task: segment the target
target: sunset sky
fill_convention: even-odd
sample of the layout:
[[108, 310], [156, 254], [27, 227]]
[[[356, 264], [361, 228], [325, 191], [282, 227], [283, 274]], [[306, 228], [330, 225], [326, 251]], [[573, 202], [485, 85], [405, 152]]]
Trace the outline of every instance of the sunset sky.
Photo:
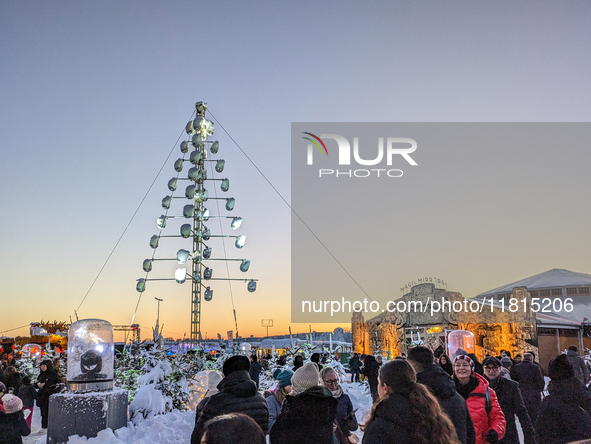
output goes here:
[[[245, 219], [239, 233], [248, 236], [245, 248], [239, 251], [228, 243], [228, 257], [246, 257], [253, 261], [247, 276], [259, 279], [258, 291], [249, 294], [242, 282], [231, 286], [241, 336], [266, 334], [260, 319], [274, 319], [270, 334], [309, 331], [309, 324], [290, 323], [291, 213], [280, 196], [291, 203], [291, 122], [587, 122], [591, 119], [590, 4], [582, 2], [369, 2], [206, 2], [194, 1], [154, 2], [3, 1], [0, 5], [0, 124], [1, 143], [0, 200], [5, 222], [0, 239], [0, 335], [26, 335], [30, 321], [75, 319], [101, 318], [116, 324], [140, 323], [145, 338], [156, 321], [156, 297], [163, 298], [159, 314], [165, 337], [190, 336], [190, 283], [150, 282], [138, 305], [137, 279], [143, 277], [142, 261], [152, 255], [148, 239], [157, 232], [156, 219], [162, 212], [161, 199], [169, 193], [166, 184], [175, 174], [172, 163], [181, 155], [177, 145], [197, 101], [206, 101], [213, 115], [252, 160], [256, 169], [218, 125], [216, 134], [237, 208], [232, 213]], [[399, 286], [424, 275], [435, 275], [447, 281], [449, 289], [467, 297], [557, 267], [590, 274], [588, 227], [591, 213], [588, 203], [589, 175], [584, 168], [591, 158], [590, 150], [573, 158], [548, 161], [549, 152], [520, 154], [522, 168], [538, 169], [549, 180], [520, 185], [518, 173], [500, 170], [496, 180], [479, 184], [480, 196], [502, 196], [504, 212], [486, 215], [487, 202], [469, 194], [441, 196], [440, 211], [461, 213], [464, 207], [477, 204], [484, 212], [471, 212], [461, 221], [465, 227], [504, 226], [514, 247], [511, 221], [521, 213], [542, 215], [533, 219], [520, 255], [511, 254], [502, 236], [489, 241], [488, 247], [466, 254], [470, 234], [454, 243], [444, 232], [437, 234], [447, 254], [422, 262], [420, 255], [408, 269], [385, 273], [381, 270], [361, 278], [370, 292], [400, 297]], [[213, 302], [203, 303], [202, 332], [211, 337], [235, 329], [228, 283], [215, 282]], [[461, 159], [451, 152], [440, 168], [477, 165], [488, 156]], [[188, 241], [162, 239], [158, 253], [170, 257]], [[175, 263], [156, 263], [152, 277], [173, 277]], [[329, 244], [339, 259], [356, 253], [353, 241], [350, 248]], [[414, 246], [405, 242], [386, 252], [402, 256]], [[313, 331], [332, 330], [340, 324], [312, 324]], [[93, 286], [93, 282], [125, 229], [123, 237]], [[409, 236], [430, 235], [418, 224]], [[234, 265], [230, 262], [230, 277], [243, 277]], [[439, 184], [426, 179], [425, 189], [437, 190]], [[524, 189], [536, 197], [531, 208]], [[515, 187], [502, 187], [510, 178]], [[226, 273], [220, 262], [215, 272]]]

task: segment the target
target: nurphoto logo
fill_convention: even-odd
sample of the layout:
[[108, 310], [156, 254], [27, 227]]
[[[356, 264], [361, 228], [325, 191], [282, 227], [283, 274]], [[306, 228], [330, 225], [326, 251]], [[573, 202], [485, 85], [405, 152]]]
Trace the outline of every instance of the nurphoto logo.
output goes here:
[[[372, 146], [364, 145], [364, 150], [365, 159], [361, 157], [358, 137], [353, 137], [353, 151], [347, 138], [337, 134], [320, 134], [320, 137], [308, 132], [302, 132], [311, 137], [303, 137], [307, 142], [307, 165], [314, 165], [314, 153], [318, 150], [321, 156], [329, 156], [329, 151], [324, 140], [329, 139], [336, 141], [338, 148], [338, 166], [351, 165], [351, 152], [352, 150], [354, 163], [363, 166], [379, 166], [385, 159], [385, 166], [392, 166], [395, 158], [399, 155], [412, 166], [418, 166], [410, 155], [417, 149], [417, 143], [414, 139], [403, 137], [377, 137], [377, 156]], [[400, 169], [378, 168], [341, 169], [319, 168], [319, 177], [367, 177], [371, 176], [384, 177], [402, 177], [404, 172]], [[375, 158], [366, 158], [374, 154]]]

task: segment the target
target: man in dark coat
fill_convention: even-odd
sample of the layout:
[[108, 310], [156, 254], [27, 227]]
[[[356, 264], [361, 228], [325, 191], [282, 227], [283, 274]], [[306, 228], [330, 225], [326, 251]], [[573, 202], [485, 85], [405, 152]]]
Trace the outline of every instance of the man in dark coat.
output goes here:
[[37, 398], [37, 404], [41, 410], [42, 428], [46, 429], [48, 425], [48, 417], [49, 397], [58, 391], [59, 378], [53, 367], [51, 360], [45, 360], [41, 362], [40, 367], [41, 372], [37, 378], [37, 382], [36, 386], [38, 387]]
[[334, 444], [333, 431], [333, 424], [336, 418], [338, 401], [333, 397], [331, 392], [327, 387], [319, 385], [319, 374], [317, 365], [311, 361], [296, 371], [292, 377], [292, 391], [287, 395], [282, 407], [282, 411], [270, 431], [270, 444]]
[[504, 438], [498, 441], [499, 444], [520, 444], [518, 433], [515, 420], [515, 414], [518, 418], [524, 435], [525, 444], [536, 444], [534, 429], [528, 414], [519, 388], [519, 384], [501, 376], [501, 371], [502, 363], [498, 358], [490, 356], [483, 360], [484, 377], [489, 381], [489, 386], [494, 390], [497, 395], [498, 401], [505, 416], [506, 424], [506, 430]]
[[258, 359], [256, 355], [252, 355], [254, 356], [251, 356], [251, 362], [250, 366], [249, 373], [250, 378], [254, 381], [257, 387], [258, 390], [259, 387], [259, 378], [260, 374], [262, 371], [262, 367], [260, 363], [258, 363]]
[[573, 367], [574, 373], [576, 378], [585, 385], [589, 384], [590, 378], [589, 369], [586, 364], [583, 358], [577, 355], [577, 350], [578, 350], [576, 346], [569, 346], [566, 355], [568, 360]]
[[519, 383], [519, 387], [528, 413], [533, 424], [536, 422], [541, 404], [541, 394], [545, 386], [545, 382], [540, 367], [533, 362], [533, 355], [529, 353], [525, 353], [521, 363], [512, 367], [510, 375], [513, 380]]
[[434, 364], [434, 356], [431, 350], [425, 347], [419, 346], [409, 349], [407, 359], [417, 373], [417, 382], [426, 386], [437, 399], [441, 408], [448, 416], [454, 425], [456, 430], [457, 435], [462, 444], [472, 444], [476, 441], [474, 426], [466, 402], [462, 396], [458, 394], [455, 388], [455, 384], [447, 372], [437, 364]]
[[360, 378], [360, 369], [361, 363], [359, 359], [359, 355], [355, 352], [351, 358], [350, 357], [349, 363], [349, 367], [352, 373], [351, 382], [359, 382]]
[[211, 396], [201, 412], [195, 419], [195, 427], [191, 436], [191, 444], [199, 444], [207, 421], [217, 416], [229, 413], [242, 413], [251, 417], [262, 429], [266, 434], [268, 427], [268, 410], [265, 398], [257, 391], [256, 384], [250, 378], [249, 373], [250, 363], [247, 356], [231, 356], [224, 364], [223, 369], [224, 378], [217, 386], [219, 392]]
[[368, 380], [373, 401], [374, 402], [379, 398], [378, 389], [378, 383], [379, 365], [374, 356], [372, 355], [367, 355], [365, 358], [363, 368], [363, 373]]
[[538, 443], [549, 444], [559, 444], [587, 439], [591, 438], [591, 424], [590, 420], [591, 404], [591, 393], [579, 380], [574, 377], [574, 370], [566, 355], [562, 354], [550, 361], [548, 374], [551, 380], [548, 386], [549, 396], [544, 398], [535, 427]]

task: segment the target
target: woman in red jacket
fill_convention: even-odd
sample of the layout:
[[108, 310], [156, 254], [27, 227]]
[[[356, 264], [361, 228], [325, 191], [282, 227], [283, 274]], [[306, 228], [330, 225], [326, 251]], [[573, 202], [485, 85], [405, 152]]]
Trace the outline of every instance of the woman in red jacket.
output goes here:
[[474, 372], [474, 364], [471, 358], [466, 355], [458, 355], [454, 360], [454, 374], [453, 378], [456, 385], [457, 392], [466, 400], [469, 411], [474, 424], [476, 435], [476, 444], [480, 444], [489, 443], [494, 444], [504, 437], [506, 424], [506, 420], [498, 402], [496, 394], [493, 389], [490, 389], [488, 383], [485, 378]]

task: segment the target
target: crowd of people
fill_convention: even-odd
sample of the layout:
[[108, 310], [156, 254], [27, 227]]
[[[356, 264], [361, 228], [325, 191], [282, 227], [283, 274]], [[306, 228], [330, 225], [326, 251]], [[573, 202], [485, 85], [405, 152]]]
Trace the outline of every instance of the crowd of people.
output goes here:
[[[521, 425], [523, 444], [558, 444], [591, 438], [591, 391], [587, 388], [590, 378], [589, 369], [574, 347], [551, 361], [548, 368], [549, 384], [544, 398], [545, 381], [542, 370], [531, 352], [512, 358], [509, 352], [503, 351], [500, 356], [487, 356], [481, 363], [475, 355], [458, 349], [451, 357], [441, 352], [435, 354], [429, 348], [418, 346], [408, 350], [408, 355], [383, 363], [381, 357], [353, 354], [349, 361], [352, 383], [367, 378], [374, 405], [364, 424], [358, 424], [351, 399], [343, 390], [339, 376], [334, 368], [323, 365], [317, 354], [305, 364], [303, 358], [295, 360], [292, 368], [279, 368], [272, 374], [278, 384], [263, 396], [256, 388], [258, 384], [248, 376], [255, 359], [250, 362], [246, 357], [234, 356], [227, 361], [213, 395], [207, 394], [197, 411], [195, 428], [191, 440], [191, 444], [221, 442], [264, 444], [266, 434], [271, 444], [311, 443], [322, 444], [348, 444], [360, 442], [355, 430], [363, 430], [363, 444], [391, 443], [476, 444], [520, 444], [517, 422]], [[227, 433], [240, 425], [242, 431], [256, 428], [256, 432], [243, 433], [245, 440], [214, 438], [212, 425]], [[218, 421], [225, 421], [227, 426], [222, 427]]]
[[14, 359], [8, 359], [0, 364], [0, 444], [9, 443], [22, 443], [22, 436], [28, 436], [31, 431], [31, 424], [35, 402], [40, 409], [42, 429], [47, 427], [49, 404], [49, 398], [52, 394], [57, 392], [60, 381], [60, 377], [53, 368], [52, 360], [43, 360], [39, 365], [40, 373], [33, 383], [28, 376], [21, 373], [16, 368]]
[[[500, 356], [486, 356], [481, 363], [475, 355], [458, 349], [451, 356], [419, 345], [408, 350], [408, 356], [401, 356], [385, 363], [380, 356], [353, 354], [349, 361], [352, 383], [367, 378], [373, 402], [369, 416], [359, 425], [352, 402], [341, 384], [341, 377], [335, 368], [325, 365], [319, 354], [313, 354], [308, 362], [298, 355], [290, 367], [286, 361], [272, 373], [276, 386], [261, 394], [259, 378], [263, 368], [256, 356], [235, 355], [225, 361], [221, 372], [208, 372], [208, 390], [197, 407], [191, 444], [263, 444], [267, 442], [274, 444], [352, 444], [360, 442], [356, 430], [363, 431], [362, 444], [390, 443], [409, 444], [521, 444], [516, 420], [521, 426], [524, 444], [555, 444], [591, 439], [591, 398], [589, 369], [574, 347], [550, 361], [547, 374], [550, 380], [546, 388], [543, 373], [532, 352], [513, 357], [504, 350]], [[60, 379], [49, 360], [40, 363], [40, 374], [34, 382], [17, 371], [13, 363], [7, 362], [0, 369], [0, 443], [22, 443], [22, 436], [29, 435], [34, 404], [40, 407], [42, 428], [47, 428], [49, 396], [56, 391]]]

